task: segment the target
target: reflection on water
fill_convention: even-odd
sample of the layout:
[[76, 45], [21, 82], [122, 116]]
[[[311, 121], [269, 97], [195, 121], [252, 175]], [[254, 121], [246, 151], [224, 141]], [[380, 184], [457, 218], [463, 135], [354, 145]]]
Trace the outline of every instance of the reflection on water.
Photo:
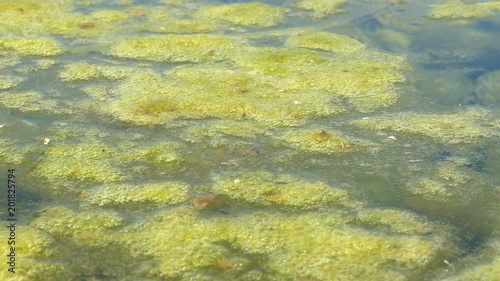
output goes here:
[[[480, 280], [494, 280], [498, 276], [500, 245], [499, 111], [500, 97], [500, 7], [493, 2], [432, 1], [432, 5], [411, 1], [251, 1], [122, 1], [0, 1], [0, 15], [7, 20], [0, 27], [0, 153], [2, 171], [15, 167], [18, 180], [18, 273], [14, 276], [2, 267], [1, 280], [266, 280]], [[6, 253], [10, 247], [4, 242], [0, 247]]]

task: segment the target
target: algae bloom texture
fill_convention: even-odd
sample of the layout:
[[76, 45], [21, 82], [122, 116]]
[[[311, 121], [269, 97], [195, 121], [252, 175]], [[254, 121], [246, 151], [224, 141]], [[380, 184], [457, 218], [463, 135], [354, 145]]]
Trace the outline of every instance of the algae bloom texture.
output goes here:
[[127, 0], [17, 0], [0, 0], [0, 165], [10, 181], [0, 203], [11, 218], [15, 226], [0, 228], [0, 280], [13, 281], [151, 280], [180, 281], [383, 281], [497, 281], [500, 262], [500, 141], [500, 81], [499, 1], [436, 1], [304, 0], [240, 1], [184, 0], [135, 1]]

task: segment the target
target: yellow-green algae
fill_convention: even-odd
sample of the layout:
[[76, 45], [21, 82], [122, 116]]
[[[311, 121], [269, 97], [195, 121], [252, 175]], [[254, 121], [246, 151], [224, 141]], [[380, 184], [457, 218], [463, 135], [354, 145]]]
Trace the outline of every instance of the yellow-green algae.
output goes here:
[[287, 43], [292, 46], [307, 48], [312, 49], [318, 49], [328, 51], [339, 54], [346, 54], [357, 53], [365, 50], [365, 45], [358, 41], [348, 36], [333, 33], [317, 31], [313, 31], [309, 30], [309, 31], [298, 33], [293, 35], [289, 37]]
[[[250, 280], [251, 275], [261, 280], [288, 280], [292, 278], [312, 278], [316, 280], [356, 280], [373, 278], [377, 280], [413, 280], [427, 270], [432, 270], [444, 259], [451, 259], [458, 251], [450, 229], [440, 224], [428, 221], [414, 214], [392, 209], [359, 209], [362, 205], [345, 197], [345, 193], [318, 182], [308, 183], [286, 175], [277, 177], [267, 173], [248, 173], [237, 178], [246, 188], [257, 187], [266, 182], [282, 186], [274, 189], [290, 196], [285, 204], [298, 207], [299, 212], [264, 211], [257, 206], [269, 205], [267, 196], [253, 196], [253, 205], [258, 208], [251, 212], [208, 216], [192, 207], [181, 206], [149, 215], [142, 220], [126, 225], [126, 221], [116, 213], [100, 209], [86, 210], [72, 210], [66, 207], [58, 206], [39, 212], [24, 230], [33, 240], [21, 250], [35, 262], [30, 266], [35, 278], [43, 278], [43, 274], [37, 271], [40, 267], [52, 272], [56, 263], [60, 273], [53, 280], [76, 280], [80, 275], [93, 276], [101, 270], [110, 277], [127, 276], [131, 278], [170, 278], [181, 280]], [[136, 197], [124, 188], [117, 197], [131, 203]], [[123, 264], [138, 259], [147, 261], [138, 268], [126, 268]], [[323, 207], [339, 205], [345, 210], [327, 209], [303, 212], [313, 206]], [[76, 250], [81, 253], [69, 263], [63, 262]], [[218, 192], [221, 181], [216, 181], [212, 190]], [[312, 188], [318, 193], [309, 195], [306, 187]], [[106, 260], [86, 259], [85, 254]], [[222, 188], [218, 195], [231, 196]], [[96, 262], [104, 262], [108, 268], [101, 268]], [[29, 272], [21, 271], [22, 276], [31, 276]], [[234, 193], [246, 192], [242, 187]], [[348, 212], [351, 207], [356, 208], [354, 213]], [[235, 182], [229, 177], [223, 180]]]
[[20, 148], [16, 144], [16, 142], [8, 139], [0, 138], [0, 159], [5, 163], [13, 165], [18, 165], [29, 162], [26, 156], [27, 152], [32, 152], [30, 148]]
[[[146, 272], [150, 275], [159, 275], [180, 280], [197, 280], [205, 275], [206, 280], [245, 280], [238, 277], [260, 269], [264, 280], [285, 280], [303, 278], [311, 278], [315, 280], [412, 280], [426, 269], [431, 269], [436, 263], [457, 253], [457, 249], [446, 228], [438, 224], [430, 223], [420, 230], [422, 222], [417, 219], [415, 225], [408, 221], [407, 230], [403, 225], [394, 232], [390, 229], [385, 229], [378, 233], [365, 229], [360, 225], [347, 223], [353, 219], [345, 213], [333, 211], [311, 212], [294, 214], [272, 211], [268, 212], [262, 211], [230, 217], [223, 216], [200, 218], [194, 208], [185, 208], [181, 207], [154, 215], [122, 235], [124, 242], [132, 252], [156, 257], [157, 265]], [[243, 268], [237, 266], [234, 262], [241, 259], [245, 261]], [[394, 211], [386, 216], [402, 217], [399, 212]]]
[[331, 187], [321, 181], [313, 182], [300, 181], [289, 175], [280, 175], [276, 176], [267, 172], [248, 172], [240, 175], [228, 177], [222, 177], [215, 179], [216, 183], [213, 188], [213, 192], [217, 194], [226, 196], [231, 199], [249, 203], [253, 205], [274, 206], [280, 206], [301, 209], [311, 209], [326, 206], [346, 206], [353, 207], [361, 204], [350, 198], [346, 191], [336, 188]]
[[81, 212], [76, 212], [66, 207], [59, 206], [42, 211], [35, 219], [30, 222], [30, 226], [46, 231], [54, 235], [63, 236], [72, 236], [75, 238], [82, 233], [90, 233], [94, 232], [96, 237], [87, 237], [95, 242], [99, 242], [98, 234], [124, 225], [124, 219], [119, 216], [118, 213], [112, 211], [96, 210]]
[[252, 2], [250, 3], [241, 3], [217, 6], [213, 7], [205, 7], [195, 14], [197, 17], [223, 21], [228, 22], [232, 24], [251, 27], [272, 27], [282, 22], [285, 16], [285, 9], [271, 6], [258, 2]]
[[145, 30], [153, 32], [166, 33], [204, 33], [216, 31], [221, 29], [221, 23], [211, 19], [205, 18], [186, 18], [183, 14], [179, 15], [168, 8], [158, 7], [138, 7], [131, 13], [138, 13], [142, 16], [147, 16], [148, 20], [144, 24], [140, 26], [140, 30]]
[[320, 93], [311, 93], [307, 95], [280, 92], [273, 84], [248, 74], [242, 71], [237, 71], [220, 66], [194, 67], [189, 66], [176, 68], [167, 73], [167, 77], [163, 79], [158, 75], [153, 73], [143, 73], [132, 76], [118, 89], [119, 97], [104, 109], [120, 120], [126, 121], [140, 125], [149, 125], [162, 124], [174, 119], [184, 118], [193, 119], [200, 119], [210, 117], [227, 118], [238, 120], [251, 119], [275, 126], [297, 124], [303, 123], [309, 117], [330, 115], [342, 111], [339, 107], [328, 103], [329, 97]]
[[63, 53], [63, 49], [61, 45], [55, 40], [50, 38], [18, 38], [14, 37], [12, 38], [0, 38], [0, 50], [8, 51], [12, 51], [16, 54], [27, 56], [54, 56], [59, 55]]
[[[2, 252], [8, 253], [10, 246], [16, 246], [16, 256], [23, 256], [23, 266], [17, 266], [15, 275], [7, 271], [7, 268], [2, 267], [0, 274], [0, 279], [8, 281], [31, 280], [37, 281], [50, 280], [75, 280], [80, 273], [77, 270], [65, 257], [71, 256], [71, 252], [64, 249], [59, 240], [48, 233], [42, 230], [37, 229], [30, 226], [18, 225], [16, 229], [26, 240], [21, 243], [17, 243], [14, 245], [5, 244], [0, 246]], [[2, 236], [7, 237], [8, 233], [3, 230], [0, 233]]]
[[365, 141], [353, 140], [337, 132], [329, 130], [327, 131], [319, 129], [313, 130], [291, 131], [284, 134], [281, 139], [286, 143], [293, 147], [304, 151], [316, 153], [333, 154], [343, 153], [353, 151], [357, 147], [367, 146], [369, 143]]
[[303, 10], [312, 11], [315, 18], [321, 18], [325, 17], [329, 15], [341, 13], [344, 11], [338, 7], [348, 2], [345, 0], [303, 0], [293, 5], [296, 7]]
[[77, 62], [65, 66], [58, 76], [61, 80], [70, 82], [71, 81], [77, 81], [97, 79], [108, 79], [115, 80], [124, 78], [131, 74], [134, 70], [133, 68], [113, 66], [109, 66], [92, 64], [85, 62]]
[[429, 137], [439, 143], [450, 144], [476, 143], [495, 134], [493, 129], [480, 124], [486, 119], [492, 118], [491, 114], [487, 110], [479, 109], [471, 109], [462, 112], [451, 114], [422, 114], [412, 113], [394, 114], [384, 117], [377, 117], [360, 120], [353, 122], [354, 125], [363, 128], [374, 130], [388, 130], [413, 135]]
[[6, 90], [11, 89], [17, 86], [20, 81], [20, 79], [18, 78], [16, 78], [5, 76], [0, 75], [0, 90]]
[[68, 181], [86, 183], [109, 183], [122, 180], [124, 177], [116, 166], [117, 162], [116, 149], [98, 142], [91, 142], [87, 143], [82, 143], [78, 145], [60, 144], [56, 144], [46, 151], [44, 155], [31, 172], [32, 175], [42, 177], [51, 182], [58, 183], [62, 181]]
[[72, 109], [67, 107], [61, 106], [61, 103], [55, 100], [45, 99], [41, 93], [37, 92], [22, 92], [18, 93], [0, 93], [0, 104], [5, 107], [10, 109], [14, 109], [18, 110], [22, 112], [48, 112], [58, 114], [69, 113], [73, 113]]
[[251, 73], [255, 73], [276, 81], [272, 84], [280, 86], [280, 91], [289, 92], [307, 91], [308, 94], [302, 92], [302, 97], [318, 91], [332, 102], [336, 98], [346, 99], [357, 109], [361, 111], [370, 111], [391, 105], [397, 102], [399, 94], [397, 84], [404, 83], [405, 79], [401, 71], [407, 67], [403, 58], [377, 53], [365, 52], [345, 57], [331, 57], [315, 51], [298, 48], [270, 47], [261, 47], [238, 53], [233, 58], [236, 64]]
[[80, 212], [74, 211], [66, 207], [58, 206], [38, 212], [28, 226], [21, 225], [17, 226], [17, 230], [27, 240], [20, 244], [16, 239], [16, 254], [23, 259], [23, 266], [16, 265], [16, 274], [4, 275], [5, 269], [0, 274], [3, 280], [32, 280], [36, 281], [51, 280], [65, 280], [69, 281], [93, 278], [97, 276], [120, 277], [125, 277], [124, 271], [128, 264], [132, 261], [132, 257], [122, 250], [113, 239], [112, 233], [114, 229], [123, 226], [124, 220], [114, 212], [101, 210]]
[[[62, 130], [53, 136], [49, 136], [52, 140], [47, 149], [36, 164], [30, 170], [30, 175], [48, 184], [50, 190], [43, 190], [46, 195], [53, 195], [69, 193], [80, 193], [83, 188], [90, 184], [117, 183], [138, 175], [145, 176], [151, 173], [158, 175], [172, 172], [180, 168], [183, 159], [177, 151], [180, 145], [173, 142], [162, 142], [145, 146], [129, 141], [123, 141], [109, 145], [97, 139], [109, 139], [109, 136], [101, 134], [97, 137], [89, 137], [73, 130], [66, 131]], [[74, 144], [74, 138], [82, 138]], [[33, 192], [41, 192], [42, 190], [33, 190]], [[126, 173], [122, 167], [127, 167]]]
[[186, 141], [196, 143], [207, 141], [207, 139], [212, 139], [216, 143], [227, 143], [227, 141], [223, 141], [224, 137], [229, 136], [251, 139], [264, 134], [264, 128], [257, 122], [250, 120], [216, 120], [218, 121], [208, 123], [210, 125], [197, 126], [193, 124], [180, 136]]
[[3, 20], [3, 24], [0, 28], [0, 32], [5, 33], [9, 33], [22, 35], [35, 33], [42, 34], [56, 34], [70, 37], [85, 36], [101, 36], [112, 33], [123, 31], [125, 26], [124, 22], [127, 21], [127, 16], [119, 11], [105, 10], [91, 13], [87, 15], [80, 13], [73, 12], [74, 4], [82, 4], [82, 1], [66, 3], [60, 0], [48, 1], [37, 1], [27, 0], [11, 1], [5, 0], [0, 2], [0, 16]]
[[166, 62], [199, 62], [216, 61], [226, 59], [229, 53], [237, 51], [239, 44], [233, 40], [225, 36], [201, 34], [185, 35], [179, 35], [169, 34], [171, 35], [139, 37], [122, 39], [111, 51], [110, 54], [117, 57], [135, 59], [139, 59]]
[[52, 59], [39, 59], [41, 60], [37, 60], [35, 65], [28, 66], [22, 67], [16, 70], [17, 72], [22, 73], [32, 73], [50, 69], [56, 65], [57, 63], [58, 62]]
[[172, 205], [187, 202], [189, 193], [188, 189], [188, 185], [176, 182], [158, 182], [148, 184], [138, 185], [124, 184], [118, 185], [114, 184], [110, 184], [103, 186], [98, 186], [89, 190], [84, 191], [81, 195], [83, 202], [92, 206], [129, 208], [140, 208], [144, 210], [152, 207]]
[[477, 18], [483, 18], [494, 15], [496, 11], [500, 11], [500, 2], [496, 1], [483, 2], [471, 3], [465, 3], [461, 0], [446, 0], [444, 3], [440, 4], [431, 5], [432, 9], [430, 16], [433, 18], [458, 19]]
[[[177, 67], [166, 73], [165, 79], [149, 71], [139, 71], [118, 88], [120, 98], [114, 101], [105, 109], [120, 120], [131, 122], [140, 125], [149, 125], [162, 124], [173, 119], [185, 118], [196, 119], [211, 117], [238, 119], [253, 119], [273, 126], [302, 124], [309, 118], [334, 115], [343, 111], [339, 99], [346, 99], [360, 111], [369, 111], [394, 104], [398, 99], [399, 91], [396, 85], [405, 81], [399, 70], [405, 67], [404, 63], [400, 58], [387, 56], [383, 60], [379, 59], [375, 60], [375, 54], [366, 53], [356, 57], [349, 62], [334, 59], [314, 51], [295, 48], [248, 48], [247, 51], [230, 55], [237, 67], [230, 64], [187, 66]], [[210, 49], [200, 48], [197, 55], [203, 57], [206, 53], [217, 57], [218, 51], [212, 53]], [[163, 60], [160, 55], [147, 58], [154, 60]], [[167, 48], [166, 57], [173, 56]]]
[[384, 231], [389, 231], [394, 233], [412, 235], [425, 235], [430, 234], [434, 226], [428, 221], [414, 214], [400, 210], [392, 209], [364, 209], [358, 213], [353, 221], [368, 228], [372, 227]]

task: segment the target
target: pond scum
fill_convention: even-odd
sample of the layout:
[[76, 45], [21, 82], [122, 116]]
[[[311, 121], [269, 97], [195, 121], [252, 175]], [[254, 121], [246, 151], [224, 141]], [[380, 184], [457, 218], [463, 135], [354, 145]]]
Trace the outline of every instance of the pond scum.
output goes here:
[[[1, 280], [317, 280], [401, 280], [492, 281], [500, 277], [500, 170], [499, 71], [486, 71], [476, 80], [469, 80], [465, 74], [453, 72], [424, 72], [409, 55], [391, 51], [388, 45], [403, 49], [412, 46], [412, 32], [424, 32], [427, 27], [398, 21], [396, 13], [390, 22], [375, 21], [379, 34], [369, 40], [342, 30], [342, 23], [359, 4], [374, 6], [374, 1], [316, 0], [263, 2], [226, 3], [189, 0], [163, 0], [143, 5], [131, 0], [104, 1], [94, 0], [0, 1], [0, 155], [3, 171], [14, 167], [19, 179], [16, 274], [7, 271], [8, 228], [0, 228]], [[461, 25], [477, 19], [489, 19], [497, 25], [500, 2], [445, 0], [422, 6], [426, 21]], [[450, 83], [470, 81], [448, 99], [452, 86], [433, 80], [428, 83], [411, 79], [430, 76], [455, 77]], [[473, 92], [476, 105], [445, 106], [443, 100], [463, 101]], [[386, 1], [376, 7], [398, 11], [405, 1]], [[476, 38], [484, 38], [482, 32], [466, 29]], [[441, 95], [433, 101], [432, 92]], [[475, 45], [487, 44], [473, 39]]]

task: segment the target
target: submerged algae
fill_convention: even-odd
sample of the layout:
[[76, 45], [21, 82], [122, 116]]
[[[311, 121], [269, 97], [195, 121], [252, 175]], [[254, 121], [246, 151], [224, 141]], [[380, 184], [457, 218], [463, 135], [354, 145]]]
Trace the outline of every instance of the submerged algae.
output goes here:
[[488, 72], [478, 78], [476, 87], [475, 94], [480, 104], [485, 106], [492, 107], [498, 106], [500, 103], [500, 70], [496, 71]]

